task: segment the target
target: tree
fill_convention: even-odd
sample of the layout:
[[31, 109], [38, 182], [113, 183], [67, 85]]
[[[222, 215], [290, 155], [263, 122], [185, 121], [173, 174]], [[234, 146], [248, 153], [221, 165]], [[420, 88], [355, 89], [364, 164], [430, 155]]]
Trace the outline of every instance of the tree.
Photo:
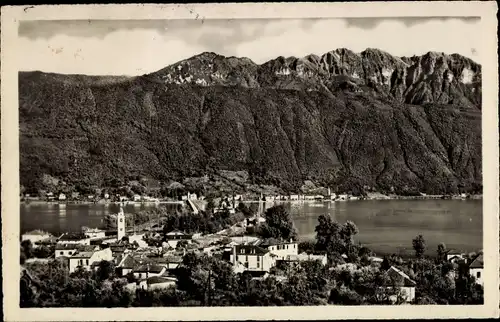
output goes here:
[[296, 240], [297, 238], [297, 233], [290, 215], [286, 210], [283, 205], [279, 205], [267, 209], [264, 215], [266, 221], [259, 230], [260, 235], [265, 238], [273, 237], [274, 238], [287, 240], [291, 239]]
[[446, 258], [446, 245], [444, 243], [440, 243], [437, 248], [437, 257], [438, 261], [444, 261]]
[[115, 274], [115, 266], [113, 262], [103, 260], [99, 262], [98, 266], [97, 275], [100, 281], [105, 281], [103, 280], [111, 279]]
[[384, 257], [381, 265], [381, 269], [386, 270], [388, 270], [391, 266], [391, 265], [387, 257], [385, 255]]
[[181, 240], [177, 243], [176, 248], [177, 249], [185, 249], [188, 245], [188, 244], [187, 240]]
[[33, 256], [33, 245], [30, 239], [21, 242], [21, 246], [26, 259], [32, 258]]
[[244, 218], [248, 218], [253, 216], [253, 213], [249, 207], [244, 204], [245, 203], [240, 202], [238, 205], [237, 209], [246, 217]]
[[417, 258], [421, 258], [425, 252], [426, 248], [426, 244], [424, 239], [422, 235], [419, 235], [415, 237], [412, 242]]

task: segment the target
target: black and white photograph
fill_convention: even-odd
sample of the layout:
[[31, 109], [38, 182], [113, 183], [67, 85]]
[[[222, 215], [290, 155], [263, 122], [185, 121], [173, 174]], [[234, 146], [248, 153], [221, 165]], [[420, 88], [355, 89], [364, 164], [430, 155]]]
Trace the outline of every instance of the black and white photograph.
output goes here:
[[[2, 78], [2, 97], [6, 87], [15, 88], [16, 107], [2, 105], [2, 178], [16, 175], [12, 213], [1, 212], [5, 235], [14, 250], [8, 256], [20, 269], [11, 275], [19, 289], [18, 308], [88, 308], [255, 307], [405, 307], [407, 311], [414, 307], [485, 306], [487, 289], [498, 292], [498, 214], [486, 211], [485, 175], [493, 179], [492, 208], [498, 209], [498, 122], [488, 144], [483, 139], [485, 117], [498, 114], [497, 89], [486, 90], [483, 75], [496, 57], [496, 46], [486, 47], [484, 18], [479, 14], [459, 15], [294, 16], [205, 16], [202, 10], [174, 7], [178, 13], [147, 15], [130, 7], [130, 18], [96, 16], [58, 17], [55, 8], [43, 20], [35, 7], [23, 10], [36, 18], [17, 18], [15, 27], [16, 49], [11, 51], [13, 78]], [[9, 154], [5, 126], [14, 126], [17, 155]], [[484, 150], [496, 159], [496, 169], [487, 169]], [[6, 234], [6, 215], [17, 223]], [[7, 169], [5, 158], [14, 158], [17, 168]], [[490, 279], [483, 258], [497, 273]], [[2, 205], [10, 187], [3, 184]], [[2, 20], [2, 54], [6, 47]]]

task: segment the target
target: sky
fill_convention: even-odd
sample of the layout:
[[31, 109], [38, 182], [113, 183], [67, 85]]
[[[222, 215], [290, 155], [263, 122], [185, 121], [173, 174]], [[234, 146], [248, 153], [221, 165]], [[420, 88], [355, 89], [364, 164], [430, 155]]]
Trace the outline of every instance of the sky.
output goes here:
[[378, 48], [396, 56], [409, 56], [425, 54], [430, 51], [443, 52], [449, 54], [458, 53], [479, 62], [480, 19], [472, 17], [438, 18], [345, 18], [313, 19], [253, 19], [197, 20], [193, 19], [177, 20], [94, 20], [20, 21], [18, 34], [21, 48], [18, 57], [18, 69], [24, 71], [36, 70], [68, 74], [109, 75], [140, 75], [156, 71], [179, 61], [207, 51], [227, 56], [247, 57], [259, 64], [280, 56], [292, 56], [301, 57], [310, 54], [320, 55], [338, 48], [347, 48], [359, 53], [367, 48]]

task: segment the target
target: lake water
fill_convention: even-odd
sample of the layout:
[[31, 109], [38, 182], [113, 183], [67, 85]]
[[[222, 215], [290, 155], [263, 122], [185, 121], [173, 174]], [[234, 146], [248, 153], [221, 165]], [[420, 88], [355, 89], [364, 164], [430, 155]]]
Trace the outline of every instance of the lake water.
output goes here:
[[[377, 252], [404, 254], [412, 251], [412, 239], [419, 234], [423, 234], [428, 246], [427, 254], [434, 254], [438, 244], [443, 241], [448, 247], [467, 252], [482, 250], [482, 200], [379, 200], [377, 201], [315, 202], [282, 202], [291, 214], [301, 239], [314, 239], [318, 215], [329, 213], [337, 222], [353, 221], [360, 230], [355, 239]], [[37, 229], [42, 229], [55, 234], [66, 231], [80, 231], [82, 226], [99, 227], [102, 219], [107, 213], [116, 213], [120, 207], [115, 204], [104, 205], [88, 204], [21, 204], [21, 232]], [[166, 207], [173, 210], [181, 206], [177, 204], [126, 205], [125, 212], [135, 212], [149, 208]], [[267, 202], [266, 208], [275, 204]], [[250, 204], [255, 210], [258, 204]]]

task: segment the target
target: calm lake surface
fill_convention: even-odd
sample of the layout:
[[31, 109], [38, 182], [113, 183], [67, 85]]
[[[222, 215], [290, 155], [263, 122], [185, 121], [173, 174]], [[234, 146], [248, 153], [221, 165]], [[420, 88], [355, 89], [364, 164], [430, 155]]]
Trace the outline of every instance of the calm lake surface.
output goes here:
[[[404, 254], [412, 251], [412, 239], [419, 234], [423, 234], [428, 246], [428, 254], [434, 254], [438, 244], [443, 241], [448, 247], [467, 252], [482, 250], [482, 200], [376, 200], [370, 201], [322, 202], [282, 202], [291, 213], [301, 239], [314, 239], [318, 215], [329, 213], [338, 222], [352, 221], [358, 226], [360, 233], [355, 237], [358, 241], [379, 253], [389, 253]], [[37, 229], [42, 229], [55, 234], [67, 231], [80, 231], [82, 226], [99, 227], [102, 223], [102, 219], [106, 214], [118, 212], [119, 206], [115, 204], [21, 204], [21, 232]], [[182, 206], [177, 204], [126, 205], [124, 211], [129, 213], [156, 207], [166, 207], [173, 210]], [[274, 202], [267, 202], [265, 208], [273, 206]], [[250, 203], [252, 208], [257, 209], [258, 203]]]

